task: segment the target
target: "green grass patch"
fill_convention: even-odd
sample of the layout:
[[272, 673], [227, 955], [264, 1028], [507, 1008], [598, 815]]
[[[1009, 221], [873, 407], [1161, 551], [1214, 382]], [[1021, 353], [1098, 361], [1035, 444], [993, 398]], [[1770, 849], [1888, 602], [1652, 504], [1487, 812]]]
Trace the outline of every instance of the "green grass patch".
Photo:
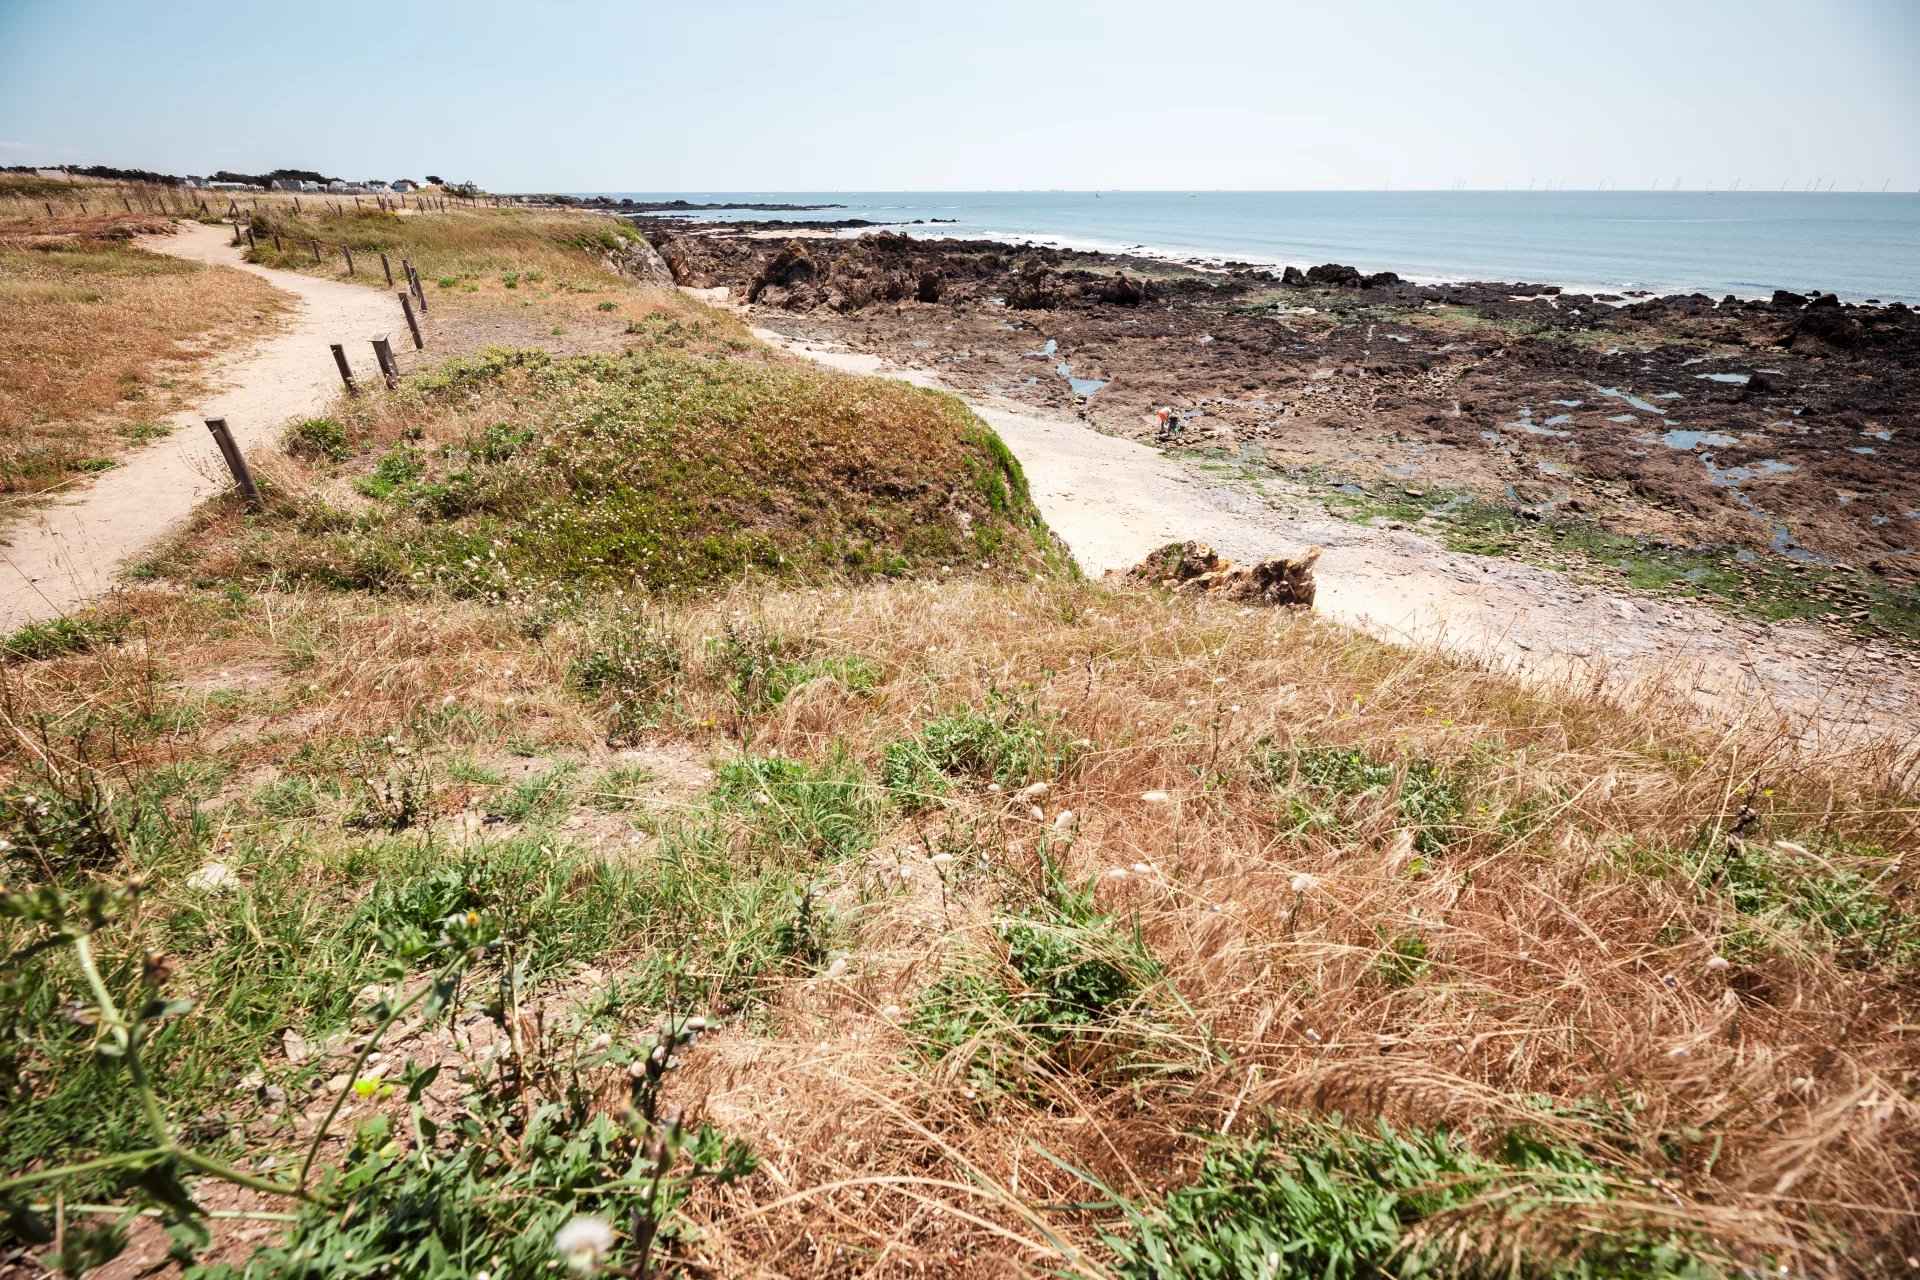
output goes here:
[[126, 624], [124, 619], [91, 616], [79, 618], [63, 617], [40, 623], [29, 624], [0, 639], [0, 660], [26, 662], [86, 652], [117, 643], [125, 634]]
[[1034, 900], [995, 924], [1000, 956], [983, 957], [941, 975], [922, 992], [907, 1022], [908, 1035], [925, 1058], [942, 1062], [959, 1061], [961, 1074], [984, 1096], [1034, 1096], [1044, 1075], [1069, 1068], [1097, 1073], [1125, 1058], [1132, 1033], [1154, 1024], [1149, 994], [1162, 980], [1161, 967], [1127, 926], [1097, 909], [1092, 882], [1075, 885], [1049, 862], [1041, 891]]
[[915, 736], [889, 744], [883, 753], [882, 782], [898, 803], [911, 810], [925, 807], [949, 790], [952, 781], [996, 782], [1006, 788], [1059, 777], [1070, 765], [1074, 749], [1057, 723], [1015, 698], [999, 697], [983, 710], [964, 710], [931, 720]]
[[1397, 1131], [1383, 1121], [1373, 1132], [1347, 1128], [1336, 1122], [1254, 1140], [1220, 1142], [1208, 1153], [1195, 1179], [1149, 1210], [1121, 1202], [1131, 1231], [1106, 1237], [1121, 1276], [1131, 1280], [1372, 1280], [1379, 1277], [1564, 1277], [1568, 1280], [1705, 1280], [1723, 1274], [1696, 1243], [1638, 1227], [1625, 1212], [1619, 1226], [1606, 1226], [1605, 1210], [1629, 1183], [1577, 1149], [1551, 1145], [1515, 1132], [1492, 1154], [1478, 1155], [1447, 1131]]

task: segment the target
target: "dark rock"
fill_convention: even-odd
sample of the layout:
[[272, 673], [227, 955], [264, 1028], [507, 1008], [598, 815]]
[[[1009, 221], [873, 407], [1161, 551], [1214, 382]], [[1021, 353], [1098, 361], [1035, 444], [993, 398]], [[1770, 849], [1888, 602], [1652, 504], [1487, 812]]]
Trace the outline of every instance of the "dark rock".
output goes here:
[[1817, 299], [1800, 313], [1787, 340], [1786, 346], [1798, 350], [1810, 345], [1820, 345], [1844, 351], [1853, 350], [1860, 345], [1863, 334], [1861, 323], [1839, 305], [1832, 294]]
[[1804, 307], [1808, 301], [1807, 296], [1782, 289], [1776, 289], [1772, 295], [1771, 304], [1776, 307], [1791, 308], [1797, 308]]
[[1360, 282], [1364, 287], [1371, 288], [1389, 287], [1399, 285], [1404, 282], [1396, 273], [1389, 271], [1383, 271], [1365, 276]]
[[1147, 292], [1143, 285], [1122, 273], [1101, 285], [1096, 294], [1100, 301], [1113, 305], [1136, 306], [1146, 300]]
[[797, 285], [814, 283], [819, 274], [818, 267], [805, 245], [800, 240], [790, 240], [762, 270], [749, 287], [748, 302], [758, 302], [766, 290], [772, 287], [791, 290]]
[[1021, 310], [1052, 309], [1058, 306], [1060, 300], [1054, 275], [1051, 270], [1036, 261], [1025, 263], [1006, 290], [1005, 300], [1009, 308]]
[[1306, 274], [1306, 281], [1311, 284], [1338, 287], [1359, 287], [1364, 279], [1355, 267], [1330, 263], [1316, 266], [1309, 269]]
[[1286, 266], [1282, 274], [1281, 283], [1286, 286], [1295, 287], [1305, 287], [1308, 283], [1306, 276], [1295, 266]]
[[937, 303], [942, 296], [944, 285], [943, 277], [936, 271], [926, 271], [921, 274], [917, 283], [916, 296], [917, 300], [923, 303]]

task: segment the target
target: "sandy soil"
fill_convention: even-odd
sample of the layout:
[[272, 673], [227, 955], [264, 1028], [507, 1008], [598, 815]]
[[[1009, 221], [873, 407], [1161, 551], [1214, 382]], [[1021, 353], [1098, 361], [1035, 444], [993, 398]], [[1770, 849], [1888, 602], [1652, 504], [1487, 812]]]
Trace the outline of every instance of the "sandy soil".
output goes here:
[[[1885, 645], [1847, 641], [1815, 626], [1754, 624], [1699, 606], [1587, 587], [1548, 570], [1507, 560], [1454, 553], [1411, 531], [1378, 529], [1335, 520], [1270, 476], [1256, 483], [1196, 466], [1145, 444], [1100, 433], [1076, 418], [979, 394], [965, 399], [995, 429], [1023, 462], [1037, 505], [1089, 575], [1124, 570], [1170, 540], [1196, 538], [1237, 562], [1267, 558], [1321, 545], [1318, 606], [1324, 613], [1389, 639], [1444, 647], [1535, 678], [1625, 693], [1645, 684], [1667, 688], [1716, 713], [1783, 721], [1815, 742], [1911, 732], [1920, 719], [1920, 686], [1914, 656]], [[934, 375], [861, 352], [757, 329], [760, 338], [829, 367], [945, 387]]]
[[248, 271], [295, 297], [297, 306], [283, 330], [218, 360], [203, 380], [212, 390], [189, 410], [173, 416], [174, 435], [135, 454], [88, 487], [12, 526], [0, 551], [0, 633], [63, 614], [111, 589], [120, 571], [185, 518], [198, 502], [230, 483], [203, 419], [223, 416], [243, 451], [270, 444], [289, 420], [320, 412], [340, 390], [328, 344], [344, 343], [359, 378], [376, 377], [368, 340], [387, 335], [398, 350], [406, 344], [404, 322], [393, 294], [244, 263], [229, 245], [226, 229], [188, 222], [175, 235], [144, 237], [138, 243], [152, 251]]

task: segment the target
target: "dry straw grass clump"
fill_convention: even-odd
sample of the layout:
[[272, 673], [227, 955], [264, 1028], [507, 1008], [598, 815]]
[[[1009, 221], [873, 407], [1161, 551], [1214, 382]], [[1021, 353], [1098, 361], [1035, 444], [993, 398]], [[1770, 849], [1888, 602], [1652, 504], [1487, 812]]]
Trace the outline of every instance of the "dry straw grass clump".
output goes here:
[[[958, 708], [1037, 723], [1069, 746], [1039, 791], [980, 767], [894, 835], [895, 856], [954, 897], [930, 925], [909, 891], [862, 901], [846, 980], [795, 994], [785, 1035], [736, 1042], [699, 1087], [786, 1152], [791, 1202], [740, 1204], [714, 1218], [717, 1238], [808, 1250], [820, 1275], [840, 1249], [958, 1272], [1091, 1250], [1084, 1218], [1033, 1208], [1100, 1197], [1088, 1180], [1150, 1205], [1192, 1173], [1214, 1135], [1280, 1131], [1310, 1147], [1310, 1127], [1332, 1114], [1413, 1134], [1445, 1129], [1484, 1154], [1519, 1136], [1590, 1160], [1606, 1190], [1568, 1211], [1547, 1185], [1537, 1206], [1487, 1185], [1419, 1228], [1447, 1250], [1485, 1259], [1582, 1253], [1607, 1240], [1684, 1240], [1695, 1254], [1845, 1271], [1844, 1240], [1896, 1271], [1914, 1239], [1913, 984], [1920, 929], [1911, 914], [1912, 751], [1894, 744], [1817, 762], [1779, 743], [1704, 737], [1680, 709], [1523, 690], [1506, 679], [1377, 644], [1309, 618], [1191, 606], [1103, 589], [909, 586], [845, 595], [792, 596], [748, 606], [759, 627], [874, 664], [887, 678], [851, 697], [828, 681], [755, 722], [754, 750], [804, 758], [839, 749], [873, 761]], [[1049, 975], [1031, 967], [1035, 919], [1066, 958], [1069, 994], [1044, 997]], [[894, 912], [920, 911], [919, 936], [903, 953]], [[1093, 898], [1066, 910], [1061, 885]], [[695, 629], [726, 626], [721, 606]]]
[[[1820, 759], [1791, 741], [1705, 733], [1677, 706], [1623, 708], [1384, 645], [1315, 619], [1086, 584], [963, 579], [777, 591], [758, 585], [645, 609], [598, 600], [554, 618], [474, 601], [281, 591], [134, 595], [101, 633], [17, 643], [6, 677], [11, 722], [117, 725], [116, 761], [135, 774], [211, 769], [216, 832], [248, 890], [253, 929], [291, 938], [273, 876], [299, 876], [306, 933], [318, 947], [343, 868], [373, 871], [385, 903], [469, 877], [473, 903], [549, 861], [600, 918], [544, 917], [541, 956], [574, 956], [606, 990], [587, 1006], [616, 1039], [666, 1012], [698, 1009], [718, 1030], [677, 1055], [664, 1096], [687, 1117], [751, 1143], [759, 1171], [686, 1200], [675, 1254], [725, 1274], [1204, 1275], [1547, 1273], [1577, 1258], [1584, 1274], [1898, 1274], [1915, 1245], [1914, 991], [1920, 930], [1910, 910], [1916, 810], [1909, 744]], [[616, 770], [606, 740], [651, 761], [676, 744], [712, 766], [708, 789], [605, 829], [605, 816], [644, 786]], [[420, 778], [418, 808], [395, 815], [345, 780], [380, 752], [390, 797], [403, 770]], [[501, 846], [442, 835], [465, 806], [505, 816]], [[4, 758], [18, 779], [36, 767], [19, 737]], [[226, 1044], [279, 1032], [217, 1023]], [[536, 761], [525, 784], [505, 775], [516, 755]]]

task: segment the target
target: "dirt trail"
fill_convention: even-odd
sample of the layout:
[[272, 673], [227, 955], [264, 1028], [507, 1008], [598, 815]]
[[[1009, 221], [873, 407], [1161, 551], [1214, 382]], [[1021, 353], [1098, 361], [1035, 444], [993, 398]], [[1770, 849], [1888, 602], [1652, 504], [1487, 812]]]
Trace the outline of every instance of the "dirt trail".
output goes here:
[[319, 413], [338, 392], [339, 382], [327, 345], [345, 343], [357, 369], [371, 363], [366, 342], [402, 327], [393, 296], [376, 290], [248, 264], [228, 245], [228, 231], [187, 221], [175, 235], [143, 237], [139, 245], [157, 253], [249, 271], [296, 298], [297, 305], [284, 329], [217, 361], [207, 377], [214, 392], [191, 410], [171, 417], [174, 434], [127, 457], [124, 462], [66, 500], [14, 523], [0, 548], [0, 635], [26, 623], [59, 616], [111, 589], [119, 572], [187, 516], [197, 503], [230, 482], [203, 419], [224, 416], [243, 451], [271, 443], [289, 419]]
[[[1699, 606], [1583, 585], [1552, 571], [1508, 560], [1452, 553], [1416, 533], [1367, 527], [1336, 519], [1277, 479], [1243, 480], [1221, 475], [1134, 441], [1100, 433], [1075, 419], [987, 397], [968, 396], [968, 404], [996, 429], [1022, 462], [1038, 506], [1090, 575], [1128, 568], [1168, 540], [1203, 540], [1236, 562], [1323, 547], [1318, 605], [1322, 612], [1383, 637], [1415, 644], [1438, 644], [1531, 677], [1626, 693], [1644, 684], [1662, 685], [1717, 713], [1786, 720], [1816, 746], [1870, 735], [1911, 735], [1920, 720], [1920, 688], [1911, 654], [1803, 624], [1768, 626]], [[895, 366], [880, 357], [755, 329], [760, 338], [830, 367], [942, 387], [934, 374]]]

